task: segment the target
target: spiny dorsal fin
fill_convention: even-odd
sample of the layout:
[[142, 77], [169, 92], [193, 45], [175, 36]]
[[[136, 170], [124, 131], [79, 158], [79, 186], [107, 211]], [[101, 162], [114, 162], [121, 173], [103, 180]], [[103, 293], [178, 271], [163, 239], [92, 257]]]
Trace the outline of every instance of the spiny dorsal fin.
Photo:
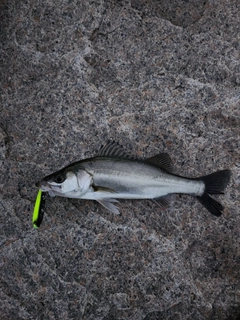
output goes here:
[[100, 150], [98, 154], [98, 156], [104, 157], [119, 158], [129, 159], [133, 159], [133, 157], [121, 146], [118, 143], [114, 142], [110, 142], [100, 148]]
[[166, 153], [162, 153], [158, 154], [143, 161], [145, 162], [152, 165], [157, 166], [164, 170], [168, 172], [172, 172], [173, 170], [172, 160], [171, 160], [170, 156]]

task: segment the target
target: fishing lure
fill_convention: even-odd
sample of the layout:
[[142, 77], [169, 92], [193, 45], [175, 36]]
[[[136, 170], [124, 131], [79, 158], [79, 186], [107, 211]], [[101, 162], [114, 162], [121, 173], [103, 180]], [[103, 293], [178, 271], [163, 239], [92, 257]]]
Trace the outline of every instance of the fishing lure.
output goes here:
[[42, 190], [39, 189], [36, 200], [33, 213], [32, 220], [33, 226], [35, 229], [39, 228], [41, 224], [43, 219], [45, 206], [46, 194], [42, 193]]

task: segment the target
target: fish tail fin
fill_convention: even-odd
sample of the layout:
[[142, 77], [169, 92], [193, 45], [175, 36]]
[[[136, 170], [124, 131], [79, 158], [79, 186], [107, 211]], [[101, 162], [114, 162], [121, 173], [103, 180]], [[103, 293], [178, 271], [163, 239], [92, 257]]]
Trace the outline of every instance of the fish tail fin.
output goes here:
[[211, 213], [216, 216], [221, 216], [223, 210], [223, 206], [218, 202], [208, 195], [211, 194], [224, 194], [224, 191], [228, 184], [231, 176], [231, 171], [229, 170], [221, 170], [223, 171], [218, 171], [203, 177], [198, 178], [198, 180], [203, 181], [205, 185], [205, 189], [203, 194], [201, 196], [197, 196], [197, 198], [204, 207]]

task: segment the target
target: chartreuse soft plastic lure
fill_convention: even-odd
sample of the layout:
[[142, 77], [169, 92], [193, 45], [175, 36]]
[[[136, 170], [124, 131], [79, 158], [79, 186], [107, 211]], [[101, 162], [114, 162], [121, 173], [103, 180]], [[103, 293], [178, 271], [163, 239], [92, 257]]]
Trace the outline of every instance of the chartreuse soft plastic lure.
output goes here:
[[43, 219], [44, 212], [45, 202], [46, 195], [42, 193], [43, 192], [39, 189], [36, 200], [33, 213], [32, 219], [33, 227], [37, 229], [38, 228], [39, 228], [41, 223]]

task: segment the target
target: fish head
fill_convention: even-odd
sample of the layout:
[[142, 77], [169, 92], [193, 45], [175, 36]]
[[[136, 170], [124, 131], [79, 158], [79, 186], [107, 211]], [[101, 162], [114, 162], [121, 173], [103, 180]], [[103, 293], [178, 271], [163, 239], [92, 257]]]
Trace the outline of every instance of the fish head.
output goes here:
[[50, 196], [51, 196], [74, 197], [74, 193], [78, 193], [79, 191], [79, 187], [78, 178], [76, 173], [70, 170], [61, 170], [56, 172], [45, 177], [36, 184], [43, 192], [48, 192]]

